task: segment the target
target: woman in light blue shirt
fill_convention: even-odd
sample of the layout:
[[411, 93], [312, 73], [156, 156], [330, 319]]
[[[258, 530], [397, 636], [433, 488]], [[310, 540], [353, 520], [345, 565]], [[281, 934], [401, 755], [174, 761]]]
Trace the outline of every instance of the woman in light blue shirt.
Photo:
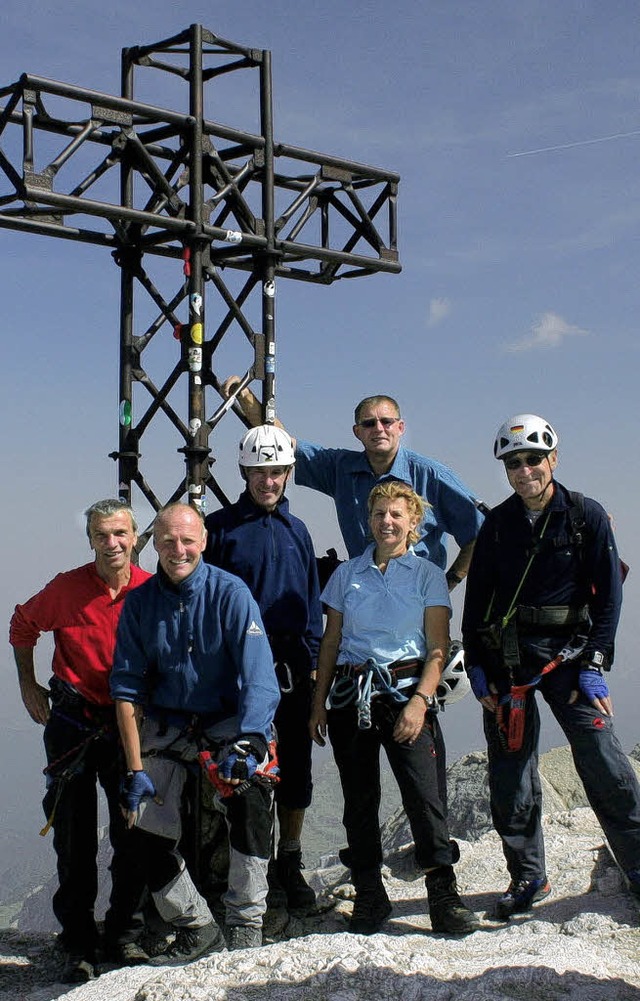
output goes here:
[[386, 481], [374, 487], [368, 499], [369, 523], [374, 541], [362, 555], [337, 567], [321, 596], [327, 608], [327, 620], [318, 661], [317, 684], [310, 724], [312, 738], [322, 747], [328, 730], [340, 776], [344, 797], [344, 822], [349, 847], [340, 857], [351, 870], [356, 896], [349, 928], [355, 933], [370, 934], [378, 931], [392, 910], [381, 876], [382, 852], [379, 823], [380, 787], [380, 747], [384, 747], [399, 788], [414, 839], [417, 864], [425, 871], [432, 930], [463, 935], [476, 929], [476, 918], [458, 896], [453, 864], [460, 857], [456, 843], [449, 839], [445, 804], [438, 787], [439, 758], [443, 752], [435, 695], [449, 647], [450, 604], [444, 571], [414, 553], [411, 545], [424, 513], [424, 502], [406, 483]]

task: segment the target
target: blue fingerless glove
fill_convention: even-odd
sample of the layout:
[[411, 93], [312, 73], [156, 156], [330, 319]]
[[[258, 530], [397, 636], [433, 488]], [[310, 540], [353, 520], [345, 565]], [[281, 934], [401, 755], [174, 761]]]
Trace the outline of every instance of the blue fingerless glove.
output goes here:
[[227, 754], [219, 763], [219, 774], [226, 780], [236, 779], [243, 781], [250, 779], [255, 773], [259, 765], [256, 750], [249, 740], [239, 739], [235, 744], [231, 745]]
[[120, 797], [120, 803], [127, 810], [136, 813], [142, 800], [152, 798], [156, 796], [157, 792], [153, 782], [144, 770], [128, 772], [121, 784]]
[[488, 684], [485, 672], [480, 666], [472, 666], [467, 671], [471, 687], [474, 695], [476, 699], [480, 700], [491, 695]]
[[601, 699], [606, 698], [609, 694], [609, 690], [605, 680], [599, 671], [591, 668], [581, 668], [579, 672], [578, 685], [581, 693], [590, 703], [597, 699]]

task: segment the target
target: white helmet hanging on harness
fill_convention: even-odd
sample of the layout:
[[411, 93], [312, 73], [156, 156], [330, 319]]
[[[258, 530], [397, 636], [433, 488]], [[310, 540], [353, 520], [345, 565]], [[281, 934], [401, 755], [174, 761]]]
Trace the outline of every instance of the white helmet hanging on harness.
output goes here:
[[498, 430], [494, 444], [494, 454], [497, 459], [503, 459], [513, 452], [529, 450], [547, 453], [551, 452], [558, 446], [558, 437], [554, 429], [547, 421], [540, 417], [532, 414], [519, 414], [508, 419]]
[[239, 466], [244, 467], [291, 466], [296, 462], [291, 438], [287, 432], [282, 428], [271, 425], [260, 425], [249, 430], [242, 439], [239, 446]]
[[461, 700], [470, 690], [470, 683], [464, 665], [464, 650], [460, 641], [452, 641], [449, 652], [449, 657], [440, 679], [436, 692], [437, 701], [442, 706], [449, 706]]

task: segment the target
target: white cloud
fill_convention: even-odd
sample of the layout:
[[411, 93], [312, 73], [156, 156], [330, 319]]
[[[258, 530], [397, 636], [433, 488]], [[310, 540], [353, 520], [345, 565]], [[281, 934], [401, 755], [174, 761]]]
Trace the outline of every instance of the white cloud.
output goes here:
[[434, 327], [444, 320], [448, 316], [451, 311], [451, 303], [449, 299], [441, 297], [430, 299], [427, 323], [427, 327]]
[[539, 349], [550, 349], [559, 347], [568, 336], [587, 335], [589, 331], [568, 323], [556, 313], [545, 311], [531, 327], [531, 332], [519, 340], [507, 345], [506, 350], [513, 352], [518, 352]]

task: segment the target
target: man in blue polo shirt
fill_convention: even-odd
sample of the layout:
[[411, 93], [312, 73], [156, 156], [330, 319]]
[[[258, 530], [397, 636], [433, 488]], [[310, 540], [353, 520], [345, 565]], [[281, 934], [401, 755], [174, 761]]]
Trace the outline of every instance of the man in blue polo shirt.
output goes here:
[[[400, 442], [406, 428], [397, 402], [388, 395], [366, 397], [356, 406], [353, 432], [365, 451], [325, 448], [300, 439], [296, 443], [296, 483], [319, 491], [333, 497], [341, 532], [350, 558], [360, 555], [368, 545], [367, 501], [370, 491], [378, 483], [391, 478], [407, 482], [429, 505], [418, 531], [420, 536], [414, 550], [445, 570], [447, 557], [445, 535], [452, 535], [460, 549], [446, 574], [450, 591], [466, 577], [476, 537], [483, 520], [483, 507], [453, 471], [443, 464], [405, 448]], [[243, 389], [237, 396], [246, 418], [254, 425], [261, 421], [260, 403], [249, 389]], [[223, 384], [222, 391], [231, 396], [240, 380], [233, 375]]]
[[281, 779], [275, 790], [279, 830], [278, 852], [269, 869], [269, 907], [286, 906], [292, 913], [307, 913], [315, 908], [315, 893], [302, 876], [301, 836], [304, 818], [312, 796], [311, 740], [307, 724], [311, 707], [311, 675], [315, 670], [322, 629], [322, 613], [315, 556], [311, 539], [304, 523], [290, 513], [284, 491], [295, 461], [291, 438], [283, 428], [265, 425], [248, 430], [240, 443], [238, 466], [247, 486], [237, 502], [212, 513], [205, 520], [208, 536], [204, 560], [236, 575], [246, 583], [259, 606], [274, 658], [282, 696], [275, 718]]

